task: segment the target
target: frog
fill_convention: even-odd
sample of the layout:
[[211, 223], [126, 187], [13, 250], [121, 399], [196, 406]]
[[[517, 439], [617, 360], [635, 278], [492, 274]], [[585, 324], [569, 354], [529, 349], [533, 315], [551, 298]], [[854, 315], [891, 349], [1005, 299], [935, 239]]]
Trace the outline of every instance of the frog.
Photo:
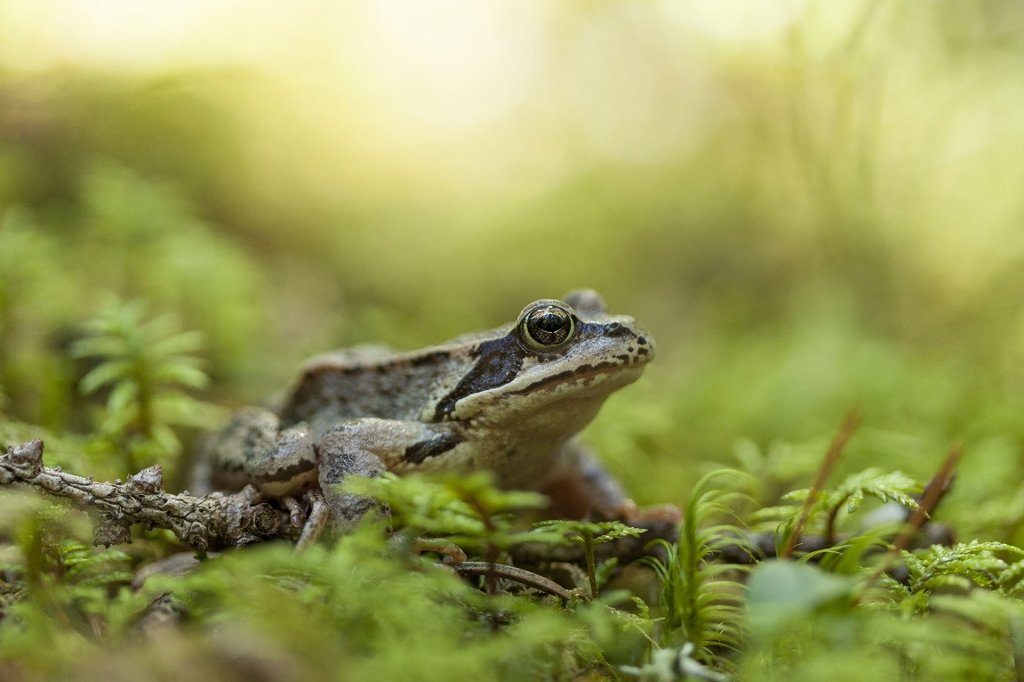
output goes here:
[[[539, 299], [526, 305], [513, 322], [485, 331], [465, 334], [443, 343], [407, 353], [374, 346], [334, 351], [307, 360], [299, 377], [276, 408], [252, 407], [239, 410], [222, 432], [212, 454], [213, 481], [218, 487], [238, 488], [249, 483], [263, 496], [287, 500], [295, 524], [305, 523], [300, 545], [326, 526], [335, 534], [348, 533], [375, 505], [374, 501], [338, 489], [351, 476], [378, 477], [389, 471], [398, 476], [414, 472], [491, 472], [500, 488], [540, 491], [551, 500], [549, 515], [568, 518], [636, 519], [637, 507], [577, 437], [610, 395], [637, 380], [656, 353], [652, 335], [631, 316], [607, 314], [602, 297], [593, 290], [580, 288], [559, 299]], [[296, 499], [311, 492], [313, 503], [307, 518], [296, 515]]]

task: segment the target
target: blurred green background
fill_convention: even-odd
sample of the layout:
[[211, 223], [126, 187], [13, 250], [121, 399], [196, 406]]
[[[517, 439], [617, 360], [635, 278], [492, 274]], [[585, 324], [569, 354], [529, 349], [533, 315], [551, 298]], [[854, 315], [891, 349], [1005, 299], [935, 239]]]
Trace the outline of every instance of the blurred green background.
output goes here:
[[332, 347], [367, 340], [409, 349], [510, 320], [526, 302], [585, 285], [601, 290], [613, 311], [634, 314], [652, 330], [660, 355], [641, 382], [613, 399], [587, 436], [641, 502], [680, 501], [697, 473], [724, 463], [762, 473], [767, 491], [804, 484], [845, 412], [858, 405], [866, 423], [851, 445], [849, 468], [875, 464], [926, 477], [954, 439], [968, 447], [956, 501], [981, 523], [984, 501], [1015, 494], [1024, 457], [1024, 230], [1024, 8], [1014, 0], [905, 2], [854, 0], [443, 1], [401, 0], [250, 2], [227, 0], [3, 0], [0, 4], [0, 378], [2, 415], [63, 431], [89, 428], [75, 385], [84, 370], [66, 350], [107, 295], [144, 300], [153, 314], [176, 312], [185, 328], [203, 331], [211, 389], [202, 397], [227, 406], [256, 402], [287, 385], [303, 357]]

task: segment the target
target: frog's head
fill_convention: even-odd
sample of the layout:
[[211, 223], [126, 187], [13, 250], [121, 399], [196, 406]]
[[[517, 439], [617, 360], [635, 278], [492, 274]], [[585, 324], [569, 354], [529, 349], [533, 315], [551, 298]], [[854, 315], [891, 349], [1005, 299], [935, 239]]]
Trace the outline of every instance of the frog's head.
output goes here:
[[654, 355], [653, 342], [648, 332], [631, 317], [607, 315], [599, 295], [589, 289], [570, 293], [564, 301], [544, 299], [531, 303], [524, 308], [513, 325], [480, 342], [474, 349], [475, 362], [456, 387], [436, 404], [435, 419], [472, 420], [485, 423], [522, 424], [525, 429], [568, 437], [592, 419], [603, 402], [611, 393], [636, 380]]

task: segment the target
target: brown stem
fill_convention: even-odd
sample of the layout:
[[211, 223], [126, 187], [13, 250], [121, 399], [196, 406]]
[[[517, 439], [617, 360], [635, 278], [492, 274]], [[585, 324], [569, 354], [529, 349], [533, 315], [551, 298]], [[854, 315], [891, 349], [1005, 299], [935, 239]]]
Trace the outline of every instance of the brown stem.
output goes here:
[[592, 599], [597, 599], [598, 589], [596, 577], [596, 563], [595, 559], [593, 534], [588, 531], [583, 533], [583, 538], [584, 548], [587, 566], [587, 571], [589, 580]]
[[828, 546], [833, 546], [835, 543], [835, 528], [837, 519], [839, 512], [850, 496], [848, 494], [832, 506], [826, 520], [826, 525], [824, 533], [824, 539]]
[[861, 418], [859, 411], [855, 409], [848, 413], [831, 443], [819, 469], [813, 485], [808, 495], [795, 526], [791, 529], [783, 551], [779, 554], [779, 558], [784, 559], [790, 558], [813, 507], [839, 459], [847, 443], [860, 424]]
[[949, 488], [955, 473], [956, 467], [962, 454], [962, 444], [958, 443], [953, 445], [947, 453], [939, 469], [929, 482], [923, 492], [920, 504], [905, 524], [882, 560], [868, 579], [865, 588], [869, 588], [896, 560], [901, 552], [907, 548], [910, 542], [924, 524]]

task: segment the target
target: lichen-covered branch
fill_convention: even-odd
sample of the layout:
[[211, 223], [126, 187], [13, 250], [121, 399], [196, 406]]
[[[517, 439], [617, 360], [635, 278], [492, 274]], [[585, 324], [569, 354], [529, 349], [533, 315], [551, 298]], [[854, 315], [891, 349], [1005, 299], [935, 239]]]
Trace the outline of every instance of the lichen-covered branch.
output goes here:
[[96, 509], [104, 519], [96, 533], [96, 544], [110, 544], [131, 542], [130, 526], [137, 523], [170, 530], [183, 542], [199, 552], [224, 547], [241, 545], [286, 534], [289, 529], [284, 512], [259, 501], [258, 494], [251, 488], [232, 494], [215, 493], [202, 497], [168, 493], [163, 490], [161, 466], [155, 465], [129, 477], [127, 482], [100, 482], [43, 466], [43, 441], [33, 440], [7, 449], [0, 457], [0, 485], [16, 485], [28, 487]]

